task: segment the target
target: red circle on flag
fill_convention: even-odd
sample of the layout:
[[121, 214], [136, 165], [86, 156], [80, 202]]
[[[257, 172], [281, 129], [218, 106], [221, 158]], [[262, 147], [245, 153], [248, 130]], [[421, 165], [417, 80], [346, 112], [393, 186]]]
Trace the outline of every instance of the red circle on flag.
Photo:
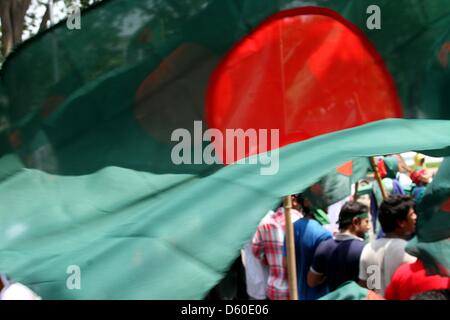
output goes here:
[[[218, 128], [225, 136], [226, 129], [280, 129], [280, 147], [291, 143], [308, 139], [320, 135], [357, 126], [381, 119], [402, 117], [402, 108], [392, 79], [385, 67], [382, 59], [375, 49], [357, 28], [332, 10], [314, 7], [308, 7], [281, 12], [269, 19], [234, 47], [226, 56], [211, 77], [206, 104], [206, 113], [209, 128]], [[266, 146], [249, 146], [246, 151], [246, 156], [271, 150], [271, 144]], [[225, 153], [231, 152], [231, 147], [224, 145]], [[232, 162], [239, 160], [235, 155]]]

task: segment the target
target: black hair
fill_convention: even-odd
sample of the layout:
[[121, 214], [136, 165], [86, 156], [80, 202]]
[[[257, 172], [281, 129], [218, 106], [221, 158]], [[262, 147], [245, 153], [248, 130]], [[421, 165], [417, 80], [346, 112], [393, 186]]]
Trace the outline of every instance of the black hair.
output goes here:
[[273, 210], [273, 211], [277, 211], [279, 208], [284, 206], [284, 200], [281, 200]]
[[[284, 201], [285, 197], [284, 196], [277, 206], [273, 211], [276, 211], [278, 208], [283, 207], [284, 207]], [[299, 194], [290, 195], [296, 198], [294, 199], [298, 200], [296, 201], [299, 202], [302, 206], [304, 206], [300, 203], [299, 198], [301, 195], [301, 193], [297, 193]]]
[[351, 202], [346, 202], [342, 208], [339, 215], [339, 229], [343, 230], [350, 226], [352, 223], [353, 218], [361, 214], [368, 213], [369, 210], [367, 206], [359, 202], [355, 201]]
[[431, 290], [433, 291], [428, 291], [419, 293], [411, 297], [410, 300], [450, 300], [450, 291], [448, 290]]
[[310, 207], [306, 205], [306, 199], [304, 194], [302, 193], [300, 193], [296, 195], [298, 203], [299, 203], [302, 210], [304, 214], [305, 215], [309, 215], [311, 213], [311, 209]]
[[398, 220], [406, 220], [410, 209], [415, 207], [415, 203], [413, 199], [409, 196], [403, 195], [392, 195], [385, 199], [382, 203], [379, 209], [379, 220], [384, 233], [394, 232], [398, 225]]

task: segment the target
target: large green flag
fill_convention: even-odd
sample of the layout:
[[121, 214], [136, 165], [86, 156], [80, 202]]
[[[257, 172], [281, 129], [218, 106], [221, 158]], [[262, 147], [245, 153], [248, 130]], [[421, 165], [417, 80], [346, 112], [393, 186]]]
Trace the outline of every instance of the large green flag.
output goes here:
[[[445, 90], [449, 75], [445, 54], [450, 9], [443, 0], [422, 7], [418, 1], [294, 1], [250, 0], [234, 1], [212, 0], [157, 1], [149, 0], [106, 0], [81, 16], [81, 30], [69, 30], [63, 22], [23, 44], [6, 61], [0, 74], [0, 180], [0, 270], [29, 286], [45, 299], [129, 299], [202, 298], [220, 279], [243, 245], [250, 238], [263, 215], [286, 195], [302, 191], [335, 168], [355, 159], [414, 150], [441, 156], [450, 155], [449, 92]], [[261, 175], [262, 164], [255, 165], [190, 163], [175, 164], [171, 155], [176, 142], [170, 138], [176, 129], [184, 129], [196, 136], [195, 121], [200, 121], [203, 127], [234, 128], [280, 128], [282, 137], [277, 174]], [[239, 99], [233, 90], [239, 88], [250, 97], [261, 98], [266, 90], [277, 89], [283, 83], [275, 72], [284, 70], [282, 59], [266, 65], [259, 62], [275, 56], [271, 51], [281, 38], [286, 40], [285, 58], [296, 67], [288, 75], [302, 90], [280, 90], [283, 101], [300, 101], [289, 105], [292, 109], [280, 109], [280, 101], [266, 105], [267, 110], [250, 109], [252, 99]], [[381, 10], [381, 30], [367, 30], [367, 6], [377, 4]], [[324, 6], [335, 11], [293, 11], [260, 24], [278, 11], [305, 6]], [[223, 99], [218, 105], [214, 94], [226, 88], [227, 74], [231, 75], [230, 95], [220, 94]], [[271, 67], [244, 70], [246, 56], [255, 65]], [[250, 32], [263, 41], [248, 47]], [[372, 113], [371, 98], [385, 103]], [[342, 122], [329, 120], [335, 113], [348, 116]], [[287, 28], [282, 38], [273, 32], [279, 25]], [[202, 152], [202, 143], [191, 141], [192, 150]], [[332, 42], [332, 51], [313, 39]], [[310, 100], [317, 97], [327, 104], [314, 106]], [[295, 44], [300, 35], [309, 51]], [[313, 80], [321, 74], [327, 85]], [[235, 69], [223, 69], [235, 61]], [[241, 103], [226, 103], [230, 97]], [[251, 114], [263, 122], [252, 122]], [[261, 77], [266, 68], [274, 71]], [[232, 82], [240, 77], [250, 81]], [[301, 56], [302, 52], [311, 52], [311, 56]], [[298, 100], [299, 94], [310, 99]]]

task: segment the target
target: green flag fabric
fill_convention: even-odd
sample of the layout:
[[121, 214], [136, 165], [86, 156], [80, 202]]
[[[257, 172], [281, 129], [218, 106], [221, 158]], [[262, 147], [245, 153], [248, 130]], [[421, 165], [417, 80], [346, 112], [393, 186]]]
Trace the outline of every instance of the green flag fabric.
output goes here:
[[[449, 39], [450, 8], [444, 0], [423, 5], [418, 1], [294, 1], [250, 0], [234, 1], [212, 0], [155, 1], [151, 0], [106, 0], [81, 14], [81, 30], [69, 30], [61, 23], [26, 42], [8, 57], [0, 73], [0, 270], [28, 286], [45, 299], [200, 299], [219, 281], [242, 247], [251, 237], [260, 219], [286, 195], [300, 192], [346, 162], [371, 156], [416, 150], [429, 155], [450, 156], [450, 125], [448, 81], [450, 76], [444, 48]], [[306, 5], [332, 9], [359, 28], [379, 52], [395, 81], [406, 119], [386, 119], [288, 144], [279, 149], [279, 172], [274, 175], [260, 175], [262, 165], [192, 163], [175, 164], [171, 154], [176, 143], [171, 139], [174, 130], [182, 128], [196, 136], [195, 120], [208, 128], [204, 107], [211, 75], [226, 53], [271, 15], [283, 10]], [[380, 5], [383, 27], [379, 30], [366, 29], [367, 7], [372, 4]], [[192, 142], [193, 151], [202, 150], [204, 145]], [[314, 124], [318, 113], [313, 113], [309, 119]], [[260, 73], [253, 69], [255, 81]]]
[[304, 195], [310, 200], [314, 207], [326, 210], [327, 207], [351, 195], [351, 188], [352, 184], [365, 177], [371, 164], [367, 158], [356, 158], [339, 167], [323, 177], [317, 182], [305, 190]]
[[344, 283], [334, 291], [329, 293], [318, 300], [384, 300], [383, 298], [374, 292], [360, 286], [356, 282], [352, 281], [349, 281]]
[[429, 273], [434, 274], [440, 274], [446, 276], [450, 276], [450, 181], [450, 159], [446, 158], [440, 167], [437, 176], [433, 179], [432, 183], [428, 186], [422, 199], [418, 206], [417, 235], [407, 246], [407, 251], [422, 260]]
[[[0, 269], [31, 288], [47, 299], [199, 299], [220, 279], [240, 248], [252, 235], [257, 224], [267, 210], [277, 204], [283, 195], [296, 193], [310, 185], [331, 168], [354, 157], [365, 157], [377, 154], [401, 152], [417, 147], [424, 149], [428, 147], [444, 150], [449, 145], [450, 125], [449, 121], [423, 120], [386, 120], [331, 134], [287, 146], [280, 150], [279, 174], [271, 176], [261, 176], [257, 165], [230, 165], [208, 176], [155, 174], [116, 167], [109, 167], [89, 175], [79, 176], [61, 176], [48, 174], [39, 170], [24, 168], [15, 155], [1, 157], [2, 179], [0, 191], [2, 221], [1, 226]], [[68, 290], [66, 270], [71, 266], [80, 266], [82, 277], [81, 290]], [[308, 164], [297, 160], [297, 154], [307, 154], [317, 167], [311, 171]], [[406, 139], [393, 141], [385, 138], [393, 133]], [[367, 141], [381, 141], [377, 144], [367, 145]], [[345, 149], [349, 141], [353, 144], [351, 149]]]

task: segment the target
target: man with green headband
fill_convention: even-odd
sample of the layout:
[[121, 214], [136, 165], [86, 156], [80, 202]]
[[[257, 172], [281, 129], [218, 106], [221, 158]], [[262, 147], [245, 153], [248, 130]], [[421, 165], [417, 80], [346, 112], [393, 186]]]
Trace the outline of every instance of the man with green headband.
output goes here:
[[308, 285], [313, 288], [325, 282], [331, 291], [333, 291], [346, 281], [358, 281], [360, 257], [365, 244], [363, 240], [365, 233], [369, 231], [369, 224], [368, 207], [362, 203], [356, 202], [347, 202], [341, 209], [338, 222], [339, 226], [339, 231], [334, 238], [321, 242], [317, 248], [314, 255], [313, 263], [308, 274]]

